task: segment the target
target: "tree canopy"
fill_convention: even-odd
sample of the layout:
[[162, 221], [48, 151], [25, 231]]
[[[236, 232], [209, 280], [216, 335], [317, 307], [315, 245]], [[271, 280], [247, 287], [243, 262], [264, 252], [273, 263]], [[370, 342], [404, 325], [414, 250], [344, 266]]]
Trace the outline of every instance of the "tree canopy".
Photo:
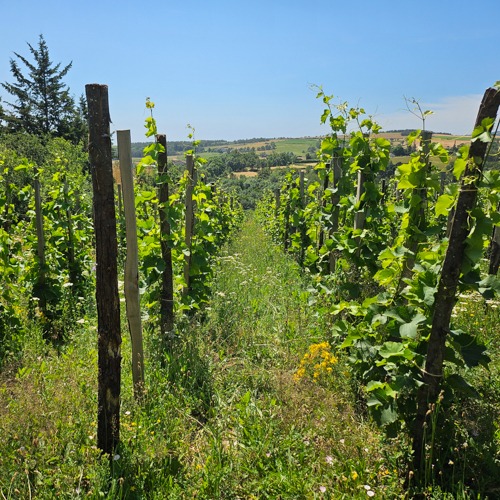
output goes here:
[[72, 66], [72, 62], [61, 68], [61, 63], [55, 64], [51, 61], [48, 47], [43, 35], [39, 35], [38, 46], [28, 45], [32, 57], [32, 61], [14, 51], [15, 58], [10, 60], [10, 69], [14, 79], [13, 83], [4, 82], [0, 85], [14, 98], [12, 102], [5, 102], [8, 108], [2, 110], [1, 118], [5, 123], [5, 127], [8, 132], [25, 132], [40, 136], [64, 137], [76, 142], [84, 138], [86, 130], [86, 106], [84, 100], [80, 99], [79, 107], [76, 105], [68, 86], [62, 81]]

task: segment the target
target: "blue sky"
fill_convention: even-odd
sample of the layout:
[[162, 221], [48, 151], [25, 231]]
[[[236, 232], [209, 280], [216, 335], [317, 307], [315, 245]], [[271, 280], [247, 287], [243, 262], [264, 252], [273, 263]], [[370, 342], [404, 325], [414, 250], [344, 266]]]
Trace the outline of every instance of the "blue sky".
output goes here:
[[[316, 99], [310, 84], [323, 85], [324, 91], [352, 104], [361, 106], [386, 129], [420, 127], [420, 122], [405, 109], [404, 96], [418, 99], [424, 108], [435, 111], [426, 124], [430, 130], [470, 134], [481, 97], [485, 89], [500, 79], [500, 1], [486, 0], [473, 4], [460, 0], [442, 0], [411, 2], [400, 0], [358, 0], [354, 2], [331, 0], [254, 0], [250, 2], [218, 0], [165, 1], [55, 0], [34, 1], [22, 0], [1, 0], [2, 26], [0, 33], [0, 82], [12, 82], [9, 61], [14, 52], [29, 56], [28, 42], [36, 46], [39, 34], [44, 34], [53, 61], [74, 65], [65, 79], [75, 97], [85, 92], [85, 83], [108, 84], [112, 130], [131, 129], [133, 142], [144, 140], [145, 99], [149, 96], [156, 106], [154, 111], [159, 130], [173, 140], [187, 139], [187, 123], [193, 126], [199, 139], [233, 139], [259, 137], [294, 137], [324, 134], [329, 131], [319, 123], [323, 104]], [[0, 88], [0, 95], [8, 101], [4, 90]]]

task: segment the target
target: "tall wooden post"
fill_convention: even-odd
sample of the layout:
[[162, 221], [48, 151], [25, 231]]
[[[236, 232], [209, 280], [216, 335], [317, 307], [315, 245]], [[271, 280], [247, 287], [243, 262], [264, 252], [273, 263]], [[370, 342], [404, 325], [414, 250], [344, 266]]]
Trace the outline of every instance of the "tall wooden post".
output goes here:
[[105, 453], [112, 454], [119, 441], [120, 408], [121, 355], [120, 312], [117, 273], [117, 248], [116, 225], [112, 165], [109, 106], [108, 101], [108, 89], [106, 85], [90, 84], [85, 86], [88, 106], [89, 136], [89, 156], [92, 175], [95, 242], [96, 248], [96, 296], [98, 323], [98, 385], [97, 446]]
[[144, 359], [139, 286], [137, 227], [136, 218], [134, 187], [132, 171], [131, 139], [130, 130], [119, 130], [117, 134], [117, 139], [119, 162], [123, 192], [123, 200], [126, 230], [126, 255], [124, 285], [127, 318], [131, 340], [132, 354], [132, 369], [134, 393], [135, 398], [138, 399], [142, 396], [144, 387]]
[[[334, 191], [331, 197], [332, 208], [331, 225], [329, 232], [330, 236], [334, 235], [338, 230], [339, 225], [340, 209], [339, 205], [340, 199], [339, 184], [342, 173], [342, 157], [338, 156], [332, 157], [333, 173], [333, 189]], [[329, 269], [330, 273], [334, 273], [336, 266], [336, 251], [331, 251], [329, 255]]]
[[[361, 198], [364, 193], [365, 189], [365, 181], [366, 175], [362, 170], [358, 170], [357, 186], [356, 203], [359, 205]], [[354, 220], [354, 230], [358, 229], [362, 230], [364, 228], [365, 218], [365, 213], [364, 209], [360, 209], [355, 213]]]
[[191, 246], [194, 227], [194, 220], [193, 191], [195, 183], [195, 178], [196, 174], [194, 164], [194, 159], [193, 155], [186, 155], [186, 165], [188, 173], [188, 180], [186, 188], [186, 200], [185, 223], [185, 242], [187, 249], [187, 253], [185, 257], [184, 273], [185, 287], [183, 291], [183, 295], [189, 295], [190, 277], [191, 255]]
[[[326, 192], [328, 188], [329, 180], [329, 170], [325, 170], [325, 177], [323, 181], [323, 189], [321, 195], [321, 203], [322, 211], [324, 214], [327, 203], [326, 196]], [[317, 249], [318, 255], [321, 248], [323, 244], [325, 237], [325, 230], [322, 228], [320, 228], [319, 232]]]
[[171, 229], [167, 214], [169, 199], [168, 170], [167, 145], [166, 135], [160, 133], [156, 138], [157, 142], [164, 147], [164, 152], [158, 155], [158, 165], [159, 185], [158, 189], [159, 209], [160, 231], [160, 241], [162, 256], [165, 266], [165, 268], [162, 273], [162, 288], [160, 300], [160, 328], [162, 339], [165, 339], [166, 335], [174, 329], [174, 304], [173, 271], [171, 245], [170, 241]]
[[299, 184], [300, 204], [300, 208], [299, 229], [300, 233], [301, 245], [299, 257], [299, 263], [302, 267], [305, 259], [305, 255], [307, 244], [307, 232], [306, 223], [304, 215], [305, 203], [305, 174], [302, 169], [299, 173]]
[[274, 190], [275, 200], [275, 217], [278, 217], [280, 209], [280, 201], [281, 203], [280, 194], [280, 189], [278, 188]]
[[304, 199], [305, 199], [304, 195], [305, 175], [304, 171], [302, 169], [299, 173], [299, 186], [300, 198], [302, 206], [304, 205]]
[[78, 282], [81, 280], [79, 267], [75, 259], [75, 241], [72, 216], [69, 195], [69, 185], [66, 173], [63, 173], [63, 192], [65, 208], [65, 212], [67, 223], [67, 262], [70, 281], [72, 284], [72, 291], [78, 290]]
[[118, 200], [118, 213], [120, 217], [121, 217], [123, 213], [122, 192], [122, 184], [120, 183], [117, 184]]
[[427, 208], [427, 184], [426, 179], [431, 167], [429, 155], [432, 136], [432, 132], [423, 130], [421, 133], [421, 146], [420, 161], [426, 165], [423, 168], [423, 175], [420, 181], [420, 185], [416, 187], [412, 190], [412, 199], [417, 200], [413, 203], [409, 213], [410, 220], [409, 222], [411, 231], [405, 245], [409, 249], [410, 253], [403, 263], [403, 268], [398, 287], [398, 291], [402, 291], [406, 284], [404, 280], [412, 276], [415, 263], [415, 259], [418, 252], [419, 245], [422, 239], [421, 235], [425, 232], [427, 224], [426, 216]]
[[[493, 233], [490, 246], [490, 250], [491, 254], [490, 253], [489, 269], [488, 273], [491, 275], [497, 275], [500, 265], [500, 226], [494, 226]], [[500, 209], [500, 205], [498, 208]]]
[[39, 172], [38, 168], [36, 166], [34, 176], [35, 208], [37, 241], [38, 273], [36, 287], [40, 296], [38, 297], [40, 310], [46, 315], [47, 305], [45, 285], [46, 287], [46, 277], [45, 273], [46, 269], [45, 250], [45, 240], [43, 222], [43, 217]]
[[[424, 439], [426, 427], [430, 429], [429, 420], [429, 405], [435, 403], [440, 392], [443, 376], [443, 365], [446, 342], [446, 338], [450, 328], [451, 317], [456, 300], [457, 289], [465, 254], [466, 240], [470, 232], [470, 219], [469, 215], [476, 203], [479, 183], [484, 165], [484, 159], [488, 144], [478, 140], [471, 143], [468, 156], [469, 161], [462, 177], [462, 183], [458, 197], [447, 249], [435, 298], [430, 336], [428, 341], [425, 368], [422, 372], [422, 376], [424, 383], [419, 389], [417, 397], [417, 413], [413, 430], [413, 444], [415, 472], [419, 472], [425, 452]], [[497, 114], [500, 103], [500, 90], [490, 87], [484, 94], [476, 120], [475, 127], [480, 126], [483, 119], [488, 118], [496, 119]]]

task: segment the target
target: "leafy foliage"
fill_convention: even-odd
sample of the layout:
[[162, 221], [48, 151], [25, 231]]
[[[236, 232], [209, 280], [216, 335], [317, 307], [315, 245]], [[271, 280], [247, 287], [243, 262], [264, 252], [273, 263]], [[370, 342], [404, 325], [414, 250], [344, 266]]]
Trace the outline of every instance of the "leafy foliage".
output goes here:
[[[459, 189], [454, 183], [443, 186], [442, 180], [448, 171], [460, 179], [468, 162], [468, 147], [462, 147], [454, 166], [448, 166], [448, 153], [440, 144], [430, 141], [428, 132], [417, 130], [407, 136], [413, 151], [408, 162], [397, 168], [393, 196], [382, 189], [380, 175], [388, 163], [390, 143], [375, 136], [379, 128], [371, 118], [364, 118], [364, 109], [350, 108], [346, 102], [333, 106], [332, 98], [319, 89], [318, 96], [326, 106], [320, 120], [330, 125], [332, 133], [322, 141], [318, 166], [319, 182], [311, 183], [301, 195], [297, 178], [289, 177], [282, 188], [279, 200], [268, 194], [258, 207], [259, 218], [276, 241], [293, 254], [312, 274], [311, 303], [320, 305], [320, 310], [333, 319], [330, 343], [348, 354], [354, 376], [364, 391], [366, 404], [376, 421], [393, 437], [403, 430], [411, 434], [417, 410], [417, 392], [422, 383], [428, 342], [434, 311], [435, 296], [448, 242], [446, 237]], [[496, 174], [487, 172], [482, 182], [481, 201], [470, 213], [470, 232], [466, 244], [467, 260], [461, 272], [461, 290], [480, 290], [486, 298], [494, 297], [498, 278], [482, 276], [481, 263], [494, 225], [498, 225], [499, 184]], [[477, 366], [487, 367], [490, 361], [485, 345], [474, 335], [451, 324], [444, 362], [446, 368], [442, 395], [434, 423], [442, 426], [447, 412], [457, 399], [478, 397], [478, 393], [463, 375]], [[431, 450], [427, 463], [436, 460], [441, 468], [449, 455], [431, 428], [427, 434]], [[474, 131], [473, 140], [492, 141], [490, 130], [493, 124], [489, 119]], [[430, 112], [422, 112], [423, 123]]]

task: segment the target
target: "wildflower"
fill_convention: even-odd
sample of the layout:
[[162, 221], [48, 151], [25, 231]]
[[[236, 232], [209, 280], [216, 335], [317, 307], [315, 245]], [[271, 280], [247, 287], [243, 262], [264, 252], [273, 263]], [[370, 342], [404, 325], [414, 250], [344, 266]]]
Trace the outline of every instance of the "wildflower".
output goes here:
[[116, 461], [120, 459], [122, 457], [118, 454], [116, 454], [113, 456], [113, 460]]
[[367, 494], [369, 497], [373, 497], [375, 494], [376, 493], [372, 490], [367, 490]]
[[324, 486], [320, 486], [319, 489], [321, 493], [325, 493], [326, 491], [326, 487]]
[[332, 464], [333, 462], [333, 457], [331, 456], [327, 456], [326, 455], [325, 460], [327, 464]]
[[359, 476], [357, 472], [356, 471], [352, 471], [351, 476], [351, 478], [355, 481], [357, 480]]
[[316, 344], [311, 344], [300, 362], [299, 367], [294, 375], [294, 380], [297, 381], [309, 374], [315, 382], [319, 381], [324, 377], [330, 375], [333, 371], [332, 366], [337, 363], [337, 359], [330, 351], [331, 348], [328, 342], [324, 342]]
[[385, 476], [389, 474], [389, 470], [383, 467], [380, 470], [380, 474], [383, 476]]

